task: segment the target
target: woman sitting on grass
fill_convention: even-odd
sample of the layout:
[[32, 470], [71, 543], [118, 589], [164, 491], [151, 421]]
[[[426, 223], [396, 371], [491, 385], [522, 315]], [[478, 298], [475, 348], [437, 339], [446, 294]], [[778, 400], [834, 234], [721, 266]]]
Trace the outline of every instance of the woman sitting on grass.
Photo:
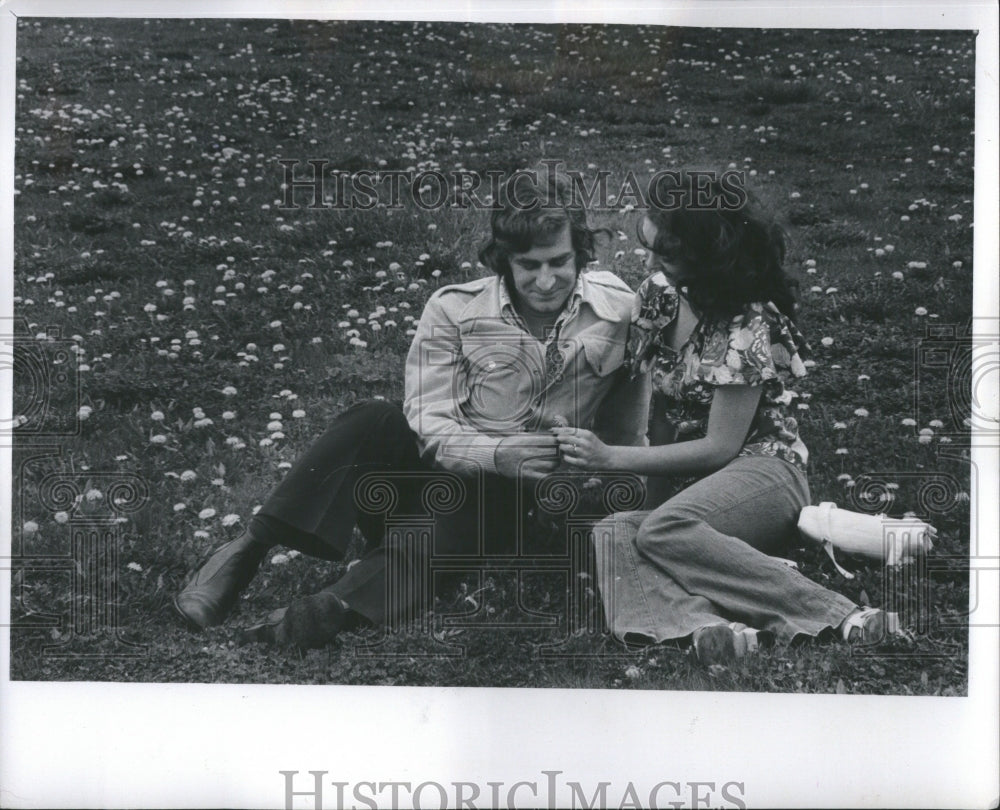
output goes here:
[[795, 636], [815, 636], [832, 627], [846, 641], [871, 642], [884, 636], [886, 613], [877, 609], [861, 609], [845, 597], [820, 586], [771, 555], [786, 550], [795, 533], [799, 512], [810, 500], [806, 474], [807, 452], [788, 408], [795, 395], [784, 383], [806, 373], [800, 354], [808, 346], [796, 326], [792, 283], [782, 268], [785, 250], [782, 232], [741, 194], [738, 201], [716, 181], [706, 191], [718, 206], [704, 209], [705, 189], [683, 174], [667, 205], [653, 206], [666, 195], [650, 185], [651, 204], [639, 228], [639, 240], [650, 250], [647, 266], [652, 273], [638, 290], [628, 346], [633, 375], [652, 373], [653, 394], [649, 447], [607, 446], [588, 430], [554, 427], [566, 463], [592, 471], [628, 471], [649, 476], [649, 512], [617, 513], [594, 528], [598, 570], [608, 624], [617, 637], [659, 641], [689, 637], [700, 662], [725, 663], [756, 649], [762, 639], [790, 642]]

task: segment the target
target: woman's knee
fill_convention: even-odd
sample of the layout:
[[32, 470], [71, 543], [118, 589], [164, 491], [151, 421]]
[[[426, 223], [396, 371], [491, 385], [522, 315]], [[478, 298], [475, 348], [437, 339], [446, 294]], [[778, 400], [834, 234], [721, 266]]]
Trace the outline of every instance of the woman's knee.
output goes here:
[[639, 552], [647, 555], [653, 552], [660, 556], [666, 553], [677, 552], [683, 540], [685, 527], [691, 524], [693, 518], [676, 510], [669, 509], [669, 505], [664, 505], [652, 513], [640, 526], [636, 534], [635, 543]]

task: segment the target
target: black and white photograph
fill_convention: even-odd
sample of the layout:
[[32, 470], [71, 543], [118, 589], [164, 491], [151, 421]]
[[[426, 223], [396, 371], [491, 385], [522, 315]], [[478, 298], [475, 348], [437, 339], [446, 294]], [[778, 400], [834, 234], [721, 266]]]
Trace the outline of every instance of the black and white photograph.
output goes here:
[[13, 807], [524, 807], [995, 806], [997, 787], [997, 474], [1000, 323], [997, 287], [996, 8], [861, 5], [830, 11], [725, 4], [529, 10], [510, 5], [383, 9], [192, 6], [82, 8], [27, 2], [2, 4], [3, 111], [0, 459], [3, 471], [1, 804]]

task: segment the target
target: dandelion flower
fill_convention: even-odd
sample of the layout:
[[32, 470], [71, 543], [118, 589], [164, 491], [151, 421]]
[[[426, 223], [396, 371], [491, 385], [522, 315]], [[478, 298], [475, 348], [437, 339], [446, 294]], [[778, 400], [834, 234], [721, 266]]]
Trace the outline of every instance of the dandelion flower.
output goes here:
[[221, 521], [224, 527], [230, 527], [234, 525], [240, 521], [240, 515], [233, 513], [231, 513], [224, 516]]
[[203, 520], [209, 519], [215, 516], [216, 512], [214, 508], [209, 507], [201, 510], [198, 514], [198, 517]]
[[37, 533], [39, 529], [39, 525], [35, 522], [29, 520], [24, 523], [22, 527], [22, 532], [23, 536], [28, 537], [32, 536]]
[[63, 524], [67, 523], [69, 519], [69, 514], [65, 511], [57, 511], [53, 517], [56, 523]]

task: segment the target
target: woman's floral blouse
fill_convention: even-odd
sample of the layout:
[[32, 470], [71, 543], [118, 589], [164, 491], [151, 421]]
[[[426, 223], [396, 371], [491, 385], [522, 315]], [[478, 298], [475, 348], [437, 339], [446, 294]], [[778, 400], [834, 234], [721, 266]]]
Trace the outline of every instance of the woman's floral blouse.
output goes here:
[[747, 304], [742, 313], [728, 320], [702, 317], [679, 352], [672, 349], [665, 342], [665, 329], [678, 314], [679, 293], [661, 271], [647, 278], [639, 288], [633, 310], [627, 357], [633, 375], [651, 372], [654, 395], [653, 420], [665, 420], [675, 442], [705, 437], [715, 386], [737, 384], [763, 387], [762, 397], [740, 455], [767, 455], [782, 458], [805, 472], [808, 453], [798, 434], [798, 426], [788, 407], [797, 394], [785, 386], [789, 380], [807, 374], [799, 351], [808, 352], [808, 344], [793, 322], [770, 303]]

